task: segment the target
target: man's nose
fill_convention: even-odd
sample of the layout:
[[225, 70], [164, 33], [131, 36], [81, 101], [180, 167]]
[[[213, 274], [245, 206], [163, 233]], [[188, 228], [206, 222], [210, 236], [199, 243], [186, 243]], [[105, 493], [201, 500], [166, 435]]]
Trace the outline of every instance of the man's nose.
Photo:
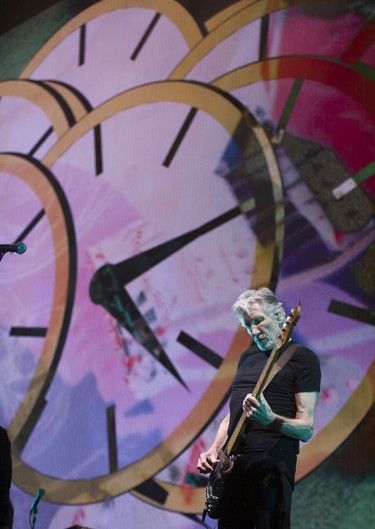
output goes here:
[[251, 334], [252, 336], [256, 336], [260, 332], [258, 326], [254, 324], [252, 325], [251, 326]]

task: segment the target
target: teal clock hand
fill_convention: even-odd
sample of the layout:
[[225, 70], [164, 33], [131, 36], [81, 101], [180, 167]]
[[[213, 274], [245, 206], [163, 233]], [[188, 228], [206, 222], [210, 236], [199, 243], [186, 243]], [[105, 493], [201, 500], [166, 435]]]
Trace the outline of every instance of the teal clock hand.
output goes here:
[[186, 385], [148, 324], [127, 292], [119, 282], [113, 265], [105, 265], [97, 271], [90, 285], [90, 296], [92, 301], [97, 304], [101, 304], [135, 339], [140, 344], [175, 377], [184, 387], [188, 389]]

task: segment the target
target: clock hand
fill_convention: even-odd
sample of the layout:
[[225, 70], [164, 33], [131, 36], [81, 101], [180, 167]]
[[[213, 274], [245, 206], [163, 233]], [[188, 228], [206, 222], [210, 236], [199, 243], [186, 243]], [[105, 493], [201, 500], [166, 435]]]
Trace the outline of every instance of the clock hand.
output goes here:
[[250, 199], [199, 227], [139, 254], [131, 257], [117, 264], [108, 264], [103, 266], [96, 271], [91, 281], [90, 288], [90, 297], [93, 302], [101, 305], [125, 328], [129, 331], [139, 344], [143, 346], [186, 387], [185, 384], [157, 339], [129, 295], [123, 287], [129, 282], [141, 275], [163, 260], [172, 255], [198, 237], [214, 229], [238, 216], [251, 210], [255, 207], [255, 199]]
[[94, 276], [90, 286], [90, 295], [91, 299], [94, 303], [101, 304], [134, 338], [143, 347], [158, 361], [187, 389], [188, 388], [171, 361], [160, 343], [128, 293], [119, 282], [112, 265], [105, 265], [98, 270]]
[[[205, 234], [212, 230], [244, 213], [248, 212], [255, 208], [255, 200], [252, 198], [233, 208], [199, 227], [148, 250], [124, 260], [116, 264], [104, 266], [111, 266], [116, 277], [121, 284], [125, 285], [134, 279], [138, 277], [191, 242], [200, 236]], [[96, 273], [93, 277], [92, 282], [95, 282]], [[96, 272], [99, 273], [100, 269]]]

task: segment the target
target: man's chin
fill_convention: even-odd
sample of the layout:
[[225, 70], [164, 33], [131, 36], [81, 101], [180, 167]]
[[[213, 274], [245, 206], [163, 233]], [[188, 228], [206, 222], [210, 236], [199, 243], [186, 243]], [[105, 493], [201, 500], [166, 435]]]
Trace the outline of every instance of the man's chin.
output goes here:
[[258, 340], [254, 340], [259, 349], [260, 349], [263, 351], [269, 351], [273, 349], [273, 347], [270, 341], [271, 340], [264, 340], [260, 341]]
[[254, 340], [256, 345], [259, 346], [257, 347], [263, 351], [266, 351], [267, 349], [267, 344], [265, 342], [257, 341], [259, 340]]

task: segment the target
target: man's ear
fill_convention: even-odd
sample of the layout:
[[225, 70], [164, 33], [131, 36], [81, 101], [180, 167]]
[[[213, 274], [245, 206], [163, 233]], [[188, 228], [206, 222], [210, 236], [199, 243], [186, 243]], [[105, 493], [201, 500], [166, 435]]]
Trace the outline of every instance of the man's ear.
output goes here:
[[277, 311], [275, 314], [277, 322], [280, 328], [282, 328], [284, 323], [284, 319], [283, 316], [282, 311]]

